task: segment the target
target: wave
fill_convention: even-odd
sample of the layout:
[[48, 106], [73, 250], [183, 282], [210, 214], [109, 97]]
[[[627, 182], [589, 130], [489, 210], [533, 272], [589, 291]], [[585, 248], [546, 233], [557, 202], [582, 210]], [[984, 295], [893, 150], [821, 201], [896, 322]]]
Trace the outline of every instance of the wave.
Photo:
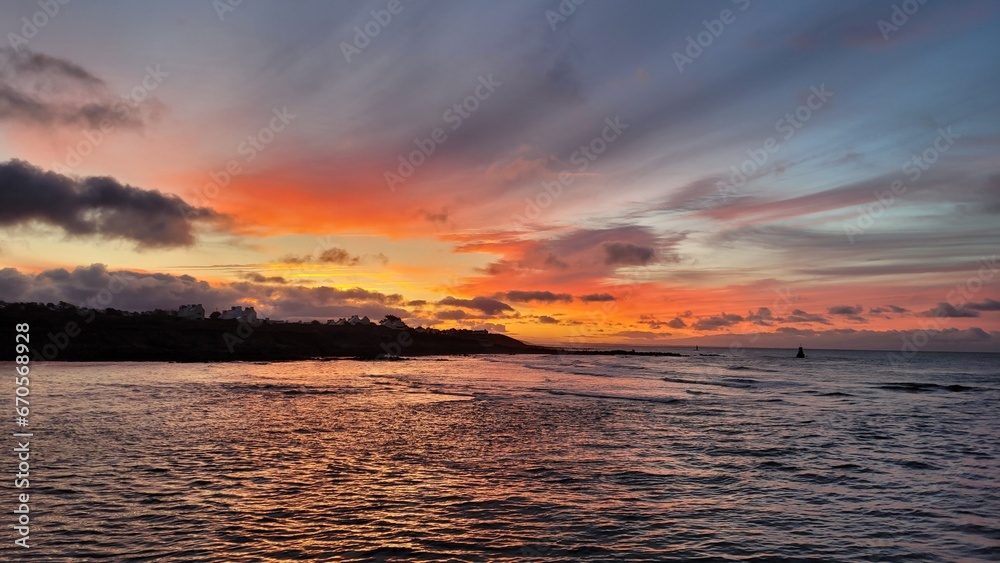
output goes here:
[[879, 389], [912, 393], [941, 391], [958, 392], [974, 391], [979, 390], [979, 388], [953, 384], [948, 385], [932, 383], [910, 382], [903, 382], [899, 383], [887, 383], [876, 387]]
[[781, 373], [781, 370], [778, 370], [763, 368], [752, 367], [739, 365], [733, 366], [726, 366], [725, 370], [726, 369], [732, 371], [754, 371], [770, 373]]
[[779, 462], [777, 461], [769, 460], [758, 464], [756, 468], [763, 470], [792, 471], [798, 472], [802, 470], [799, 467], [792, 465]]
[[754, 379], [748, 378], [725, 378], [725, 381], [729, 382], [733, 382], [735, 383], [753, 385], [759, 383], [759, 381]]
[[679, 378], [663, 377], [662, 380], [667, 382], [694, 385], [701, 385], [716, 386], [732, 388], [753, 388], [752, 380], [744, 380], [736, 378], [723, 381], [702, 381]]
[[569, 369], [558, 369], [555, 367], [549, 366], [525, 365], [524, 367], [555, 373], [567, 375], [573, 375], [591, 377], [613, 378], [618, 376], [612, 374], [600, 373], [595, 373], [576, 371]]
[[271, 384], [224, 383], [220, 385], [227, 391], [250, 393], [279, 393], [287, 396], [302, 395], [334, 395], [357, 394], [358, 390], [346, 388], [340, 388], [336, 389], [308, 387], [299, 385]]
[[925, 470], [937, 470], [941, 468], [931, 463], [914, 460], [903, 460], [896, 462], [902, 466], [910, 469]]
[[682, 400], [677, 398], [641, 397], [631, 396], [611, 395], [595, 393], [590, 393], [539, 388], [534, 388], [531, 390], [559, 396], [571, 396], [587, 398], [649, 402], [664, 404], [670, 404], [682, 402]]

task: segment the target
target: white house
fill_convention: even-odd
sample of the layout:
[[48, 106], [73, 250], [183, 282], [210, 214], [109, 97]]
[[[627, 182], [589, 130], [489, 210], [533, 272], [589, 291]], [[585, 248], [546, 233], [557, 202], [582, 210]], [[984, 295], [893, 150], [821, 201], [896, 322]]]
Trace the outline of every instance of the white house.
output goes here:
[[252, 324], [256, 324], [258, 320], [257, 315], [253, 307], [248, 307], [245, 309], [240, 306], [233, 306], [230, 310], [222, 312], [220, 319], [232, 319]]
[[243, 308], [240, 306], [234, 306], [229, 310], [225, 311], [221, 314], [220, 318], [225, 320], [234, 319], [240, 319], [243, 315]]
[[205, 308], [200, 304], [192, 304], [190, 305], [183, 305], [178, 309], [177, 317], [181, 318], [202, 320], [205, 316]]

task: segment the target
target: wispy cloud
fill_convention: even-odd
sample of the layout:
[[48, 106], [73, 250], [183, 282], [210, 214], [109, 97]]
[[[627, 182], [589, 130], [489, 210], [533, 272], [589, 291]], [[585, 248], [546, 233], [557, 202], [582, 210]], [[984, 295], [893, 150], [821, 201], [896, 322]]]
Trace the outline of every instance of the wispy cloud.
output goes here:
[[[66, 60], [27, 50], [16, 51], [10, 48], [0, 48], [0, 120], [14, 120], [31, 125], [54, 126], [74, 126], [86, 128], [99, 128], [104, 123], [114, 123], [118, 126], [137, 128], [142, 127], [151, 114], [133, 110], [140, 102], [131, 103], [113, 92], [104, 81], [81, 66]], [[152, 112], [154, 102], [143, 100], [143, 104]]]
[[565, 293], [554, 293], [550, 291], [528, 291], [514, 290], [498, 294], [498, 296], [516, 302], [539, 302], [544, 303], [571, 302], [573, 299], [572, 295]]

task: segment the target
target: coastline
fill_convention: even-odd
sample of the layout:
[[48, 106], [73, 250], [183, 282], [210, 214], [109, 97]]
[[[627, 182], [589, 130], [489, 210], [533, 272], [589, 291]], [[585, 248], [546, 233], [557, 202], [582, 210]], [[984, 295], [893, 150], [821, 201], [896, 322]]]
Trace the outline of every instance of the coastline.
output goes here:
[[[379, 360], [426, 356], [455, 356], [481, 354], [537, 354], [667, 356], [683, 356], [679, 353], [626, 350], [579, 350], [533, 345], [502, 334], [456, 329], [437, 331], [374, 325], [340, 325], [259, 321], [253, 324], [234, 320], [213, 319], [191, 320], [168, 315], [105, 312], [69, 307], [51, 309], [30, 304], [16, 304], [0, 309], [0, 333], [10, 332], [17, 323], [27, 323], [31, 328], [30, 356], [33, 361], [116, 361], [183, 362], [284, 361], [338, 359]], [[0, 361], [13, 361], [12, 349], [3, 351]]]

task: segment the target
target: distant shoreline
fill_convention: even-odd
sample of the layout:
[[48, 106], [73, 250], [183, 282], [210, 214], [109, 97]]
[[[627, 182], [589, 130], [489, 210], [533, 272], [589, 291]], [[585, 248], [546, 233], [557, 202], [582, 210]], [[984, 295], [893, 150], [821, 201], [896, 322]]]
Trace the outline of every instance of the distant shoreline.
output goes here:
[[[508, 336], [484, 331], [419, 329], [368, 324], [349, 324], [291, 323], [260, 321], [252, 323], [228, 319], [187, 319], [167, 314], [104, 312], [67, 306], [51, 308], [38, 304], [9, 304], [0, 310], [0, 333], [10, 333], [8, 340], [12, 342], [14, 325], [27, 322], [30, 329], [30, 361], [112, 361], [187, 362], [288, 361], [339, 359], [377, 360], [429, 356], [457, 356], [483, 354], [536, 354], [665, 356], [683, 356], [679, 353], [629, 350], [577, 350], [528, 344]], [[5, 348], [0, 359], [11, 362], [15, 355], [14, 347]]]

